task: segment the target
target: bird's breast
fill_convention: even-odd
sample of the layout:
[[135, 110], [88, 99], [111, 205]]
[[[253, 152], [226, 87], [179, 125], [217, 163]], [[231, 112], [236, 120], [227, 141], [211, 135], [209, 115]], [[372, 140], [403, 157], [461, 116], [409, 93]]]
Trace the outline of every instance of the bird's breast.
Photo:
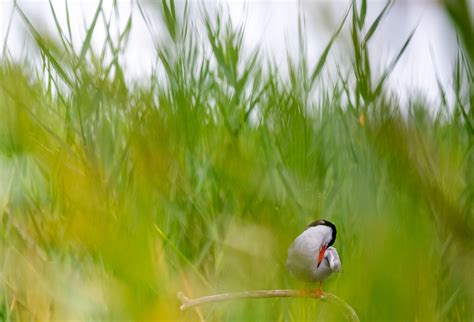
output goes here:
[[287, 266], [290, 273], [299, 279], [311, 282], [315, 282], [320, 281], [328, 277], [332, 272], [329, 267], [327, 259], [324, 259], [318, 268], [317, 264], [318, 256], [321, 245], [321, 240], [314, 236], [310, 236], [301, 234], [293, 243], [288, 250]]

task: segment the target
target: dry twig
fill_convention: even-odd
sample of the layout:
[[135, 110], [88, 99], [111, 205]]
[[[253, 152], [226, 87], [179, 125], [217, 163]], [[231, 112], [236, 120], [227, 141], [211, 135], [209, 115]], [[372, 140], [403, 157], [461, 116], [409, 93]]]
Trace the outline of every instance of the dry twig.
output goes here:
[[190, 299], [181, 292], [179, 292], [177, 296], [181, 300], [182, 304], [180, 308], [182, 310], [208, 303], [213, 303], [233, 300], [242, 299], [268, 298], [279, 297], [290, 297], [311, 298], [318, 299], [325, 302], [335, 304], [343, 308], [348, 321], [356, 322], [360, 321], [354, 309], [350, 305], [340, 298], [333, 294], [329, 293], [325, 293], [321, 296], [314, 292], [309, 291], [287, 290], [260, 290], [256, 291], [245, 291], [241, 292], [217, 294], [194, 299]]

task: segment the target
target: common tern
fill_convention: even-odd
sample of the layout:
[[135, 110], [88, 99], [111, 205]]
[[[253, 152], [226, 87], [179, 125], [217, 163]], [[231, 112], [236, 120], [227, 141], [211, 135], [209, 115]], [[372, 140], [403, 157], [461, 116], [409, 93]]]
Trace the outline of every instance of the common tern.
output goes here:
[[323, 280], [327, 279], [333, 272], [339, 272], [341, 269], [341, 262], [336, 248], [332, 247], [336, 239], [337, 230], [335, 225], [329, 221], [320, 219], [315, 221], [308, 225], [304, 231], [297, 237], [288, 249], [288, 255], [286, 264], [289, 271], [292, 275], [301, 280], [308, 282], [319, 282], [319, 288], [315, 290], [318, 297], [323, 295], [321, 288]]

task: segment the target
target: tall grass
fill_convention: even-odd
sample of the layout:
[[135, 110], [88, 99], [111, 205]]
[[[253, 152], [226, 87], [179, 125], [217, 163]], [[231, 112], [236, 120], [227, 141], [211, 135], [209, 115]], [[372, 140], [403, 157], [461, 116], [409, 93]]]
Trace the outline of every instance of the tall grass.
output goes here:
[[[32, 320], [96, 320], [259, 321], [344, 320], [340, 312], [329, 306], [304, 299], [248, 301], [208, 307], [187, 313], [179, 312], [177, 290], [194, 297], [220, 291], [291, 287], [300, 287], [285, 270], [286, 249], [294, 237], [312, 220], [324, 217], [336, 223], [343, 270], [326, 283], [325, 288], [352, 304], [362, 321], [471, 321], [474, 317], [474, 280], [472, 276], [474, 240], [474, 169], [473, 23], [466, 1], [443, 3], [459, 36], [459, 57], [453, 71], [454, 105], [441, 98], [444, 107], [431, 106], [418, 96], [410, 97], [407, 115], [402, 115], [398, 98], [384, 84], [411, 41], [413, 32], [380, 75], [373, 72], [368, 46], [390, 8], [390, 1], [374, 22], [367, 19], [367, 2], [353, 3], [318, 60], [312, 61], [305, 56], [305, 27], [301, 19], [299, 31], [300, 56], [289, 57], [285, 66], [268, 62], [258, 48], [249, 53], [244, 51], [245, 26], [231, 24], [224, 9], [216, 13], [202, 10], [201, 21], [191, 20], [188, 5], [176, 6], [173, 0], [162, 0], [158, 9], [166, 33], [156, 40], [156, 64], [151, 77], [135, 83], [126, 81], [126, 71], [120, 63], [134, 22], [131, 16], [122, 30], [110, 30], [112, 15], [99, 3], [81, 45], [73, 44], [70, 24], [62, 25], [55, 17], [57, 40], [40, 31], [20, 7], [16, 8], [33, 38], [42, 63], [38, 68], [3, 56], [0, 65], [0, 264], [0, 316], [3, 321]], [[336, 66], [337, 77], [327, 82], [327, 58], [340, 33], [350, 32], [352, 52]], [[90, 45], [98, 22], [107, 26], [107, 37], [101, 49]], [[153, 8], [145, 3], [135, 3], [150, 32], [157, 29], [149, 15]], [[198, 34], [193, 25], [203, 22], [206, 34]], [[440, 99], [447, 89], [440, 87]]]

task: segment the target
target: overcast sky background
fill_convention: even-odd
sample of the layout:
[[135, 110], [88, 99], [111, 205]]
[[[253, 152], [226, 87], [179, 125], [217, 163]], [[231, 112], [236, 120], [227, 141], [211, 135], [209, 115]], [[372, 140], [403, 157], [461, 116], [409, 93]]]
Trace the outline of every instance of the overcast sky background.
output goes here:
[[[452, 67], [457, 51], [456, 39], [449, 20], [437, 2], [429, 0], [401, 0], [396, 2], [372, 40], [370, 48], [375, 71], [385, 67], [401, 47], [413, 29], [418, 25], [414, 38], [390, 78], [388, 85], [403, 98], [407, 93], [420, 92], [430, 99], [436, 100], [439, 95], [436, 79], [436, 73], [445, 86], [449, 87], [452, 82]], [[286, 61], [287, 50], [292, 53], [297, 53], [297, 28], [299, 7], [304, 13], [307, 25], [308, 55], [309, 61], [316, 62], [320, 54], [348, 8], [350, 0], [307, 1], [287, 0], [246, 1], [236, 0], [211, 1], [207, 0], [202, 2], [206, 8], [211, 10], [219, 6], [226, 7], [234, 24], [245, 21], [246, 27], [245, 40], [246, 48], [250, 50], [256, 46], [263, 46], [265, 56], [280, 62]], [[136, 79], [149, 74], [156, 57], [153, 40], [134, 1], [119, 1], [119, 15], [116, 23], [120, 26], [124, 26], [130, 13], [133, 15], [133, 26], [128, 49], [124, 58], [128, 79]], [[31, 43], [25, 36], [25, 25], [16, 11], [13, 0], [0, 0], [0, 49], [6, 44], [10, 56], [16, 59], [27, 57], [33, 59]], [[95, 0], [81, 1], [68, 1], [71, 14], [71, 23], [75, 43], [78, 47], [85, 35], [85, 26], [90, 22], [99, 1]], [[35, 24], [45, 30], [54, 30], [54, 25], [48, 0], [19, 0], [17, 4]], [[349, 39], [348, 27], [345, 32], [338, 43], [338, 49], [331, 55], [332, 59], [342, 61], [350, 56], [346, 44]], [[367, 20], [372, 22], [384, 6], [385, 1], [369, 0]], [[65, 0], [51, 0], [61, 23], [66, 27]], [[158, 20], [156, 10], [152, 7], [159, 1], [142, 1], [144, 9], [154, 22]], [[100, 48], [105, 36], [105, 30], [103, 24], [98, 24], [93, 43]], [[192, 19], [200, 20], [200, 2], [191, 0]], [[104, 8], [112, 8], [112, 0], [104, 0]], [[157, 25], [155, 37], [160, 35], [159, 23]], [[9, 24], [8, 38], [5, 42]]]

